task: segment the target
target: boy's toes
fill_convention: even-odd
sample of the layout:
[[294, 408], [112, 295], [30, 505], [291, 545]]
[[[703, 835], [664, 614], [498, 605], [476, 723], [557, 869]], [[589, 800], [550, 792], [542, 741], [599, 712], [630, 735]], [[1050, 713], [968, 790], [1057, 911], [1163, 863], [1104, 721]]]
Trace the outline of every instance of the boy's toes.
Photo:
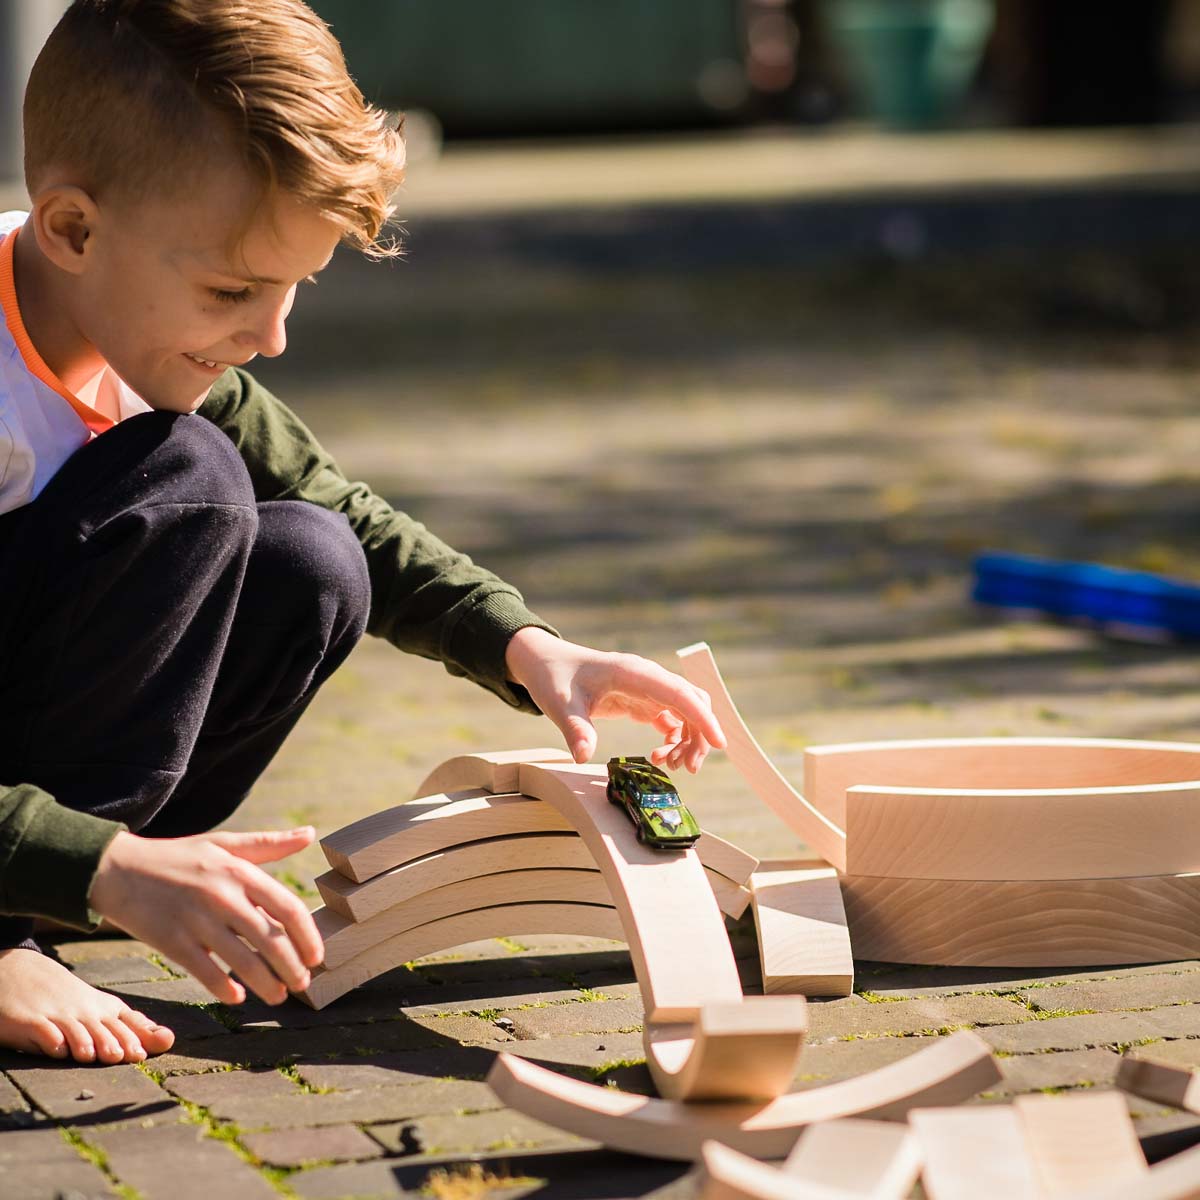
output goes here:
[[165, 1026], [157, 1024], [140, 1012], [132, 1009], [125, 1009], [121, 1014], [120, 1020], [133, 1031], [146, 1053], [150, 1055], [164, 1053], [173, 1046], [175, 1038], [173, 1031]]
[[30, 1035], [33, 1048], [50, 1057], [60, 1059], [70, 1055], [70, 1049], [63, 1031], [49, 1019], [43, 1019], [31, 1026]]
[[106, 1018], [105, 1025], [110, 1037], [119, 1045], [123, 1061], [130, 1062], [139, 1062], [145, 1060], [147, 1053], [135, 1032], [117, 1016]]
[[125, 1055], [124, 1047], [102, 1019], [95, 1018], [87, 1022], [87, 1027], [92, 1039], [97, 1060], [107, 1065], [115, 1064], [124, 1061]]
[[72, 1057], [77, 1061], [87, 1063], [95, 1061], [96, 1055], [95, 1045], [90, 1033], [83, 1023], [73, 1018], [64, 1018], [59, 1021], [59, 1025], [66, 1038]]

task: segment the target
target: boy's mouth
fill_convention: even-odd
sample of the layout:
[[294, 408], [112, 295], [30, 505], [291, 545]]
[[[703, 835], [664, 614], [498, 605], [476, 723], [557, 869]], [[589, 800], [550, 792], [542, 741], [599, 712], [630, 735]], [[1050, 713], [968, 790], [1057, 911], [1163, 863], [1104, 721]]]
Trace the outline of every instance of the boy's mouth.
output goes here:
[[184, 352], [184, 356], [195, 363], [210, 369], [223, 368], [226, 364], [216, 362], [205, 358], [197, 354], [190, 352]]

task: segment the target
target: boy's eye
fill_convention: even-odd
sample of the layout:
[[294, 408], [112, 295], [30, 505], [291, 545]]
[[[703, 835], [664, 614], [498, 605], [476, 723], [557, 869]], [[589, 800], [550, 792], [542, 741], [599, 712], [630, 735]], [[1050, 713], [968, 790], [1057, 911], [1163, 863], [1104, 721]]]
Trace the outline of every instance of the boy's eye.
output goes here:
[[234, 290], [218, 289], [209, 289], [213, 297], [221, 303], [236, 303], [245, 301], [251, 298], [252, 293], [251, 289]]

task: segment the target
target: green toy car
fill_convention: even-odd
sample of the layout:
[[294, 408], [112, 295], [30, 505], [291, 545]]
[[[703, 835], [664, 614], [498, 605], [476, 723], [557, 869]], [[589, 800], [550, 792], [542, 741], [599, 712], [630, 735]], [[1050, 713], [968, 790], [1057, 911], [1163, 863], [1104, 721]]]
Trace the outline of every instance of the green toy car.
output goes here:
[[638, 841], [657, 849], [686, 849], [694, 845], [701, 833], [698, 823], [683, 803], [676, 789], [666, 774], [643, 757], [619, 756], [608, 761], [609, 780], [606, 790], [608, 801], [624, 809], [634, 824]]

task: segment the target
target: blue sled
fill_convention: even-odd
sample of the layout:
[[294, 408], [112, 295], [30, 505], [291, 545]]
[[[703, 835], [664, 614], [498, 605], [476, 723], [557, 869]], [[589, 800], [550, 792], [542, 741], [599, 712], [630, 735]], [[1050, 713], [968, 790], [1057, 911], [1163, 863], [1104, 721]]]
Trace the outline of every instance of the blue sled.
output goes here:
[[1200, 639], [1200, 586], [1149, 573], [1088, 563], [1065, 562], [1007, 553], [987, 552], [975, 558], [972, 599], [983, 605], [1039, 612], [1065, 620], [1095, 625], [1108, 632], [1151, 639], [1171, 638]]

